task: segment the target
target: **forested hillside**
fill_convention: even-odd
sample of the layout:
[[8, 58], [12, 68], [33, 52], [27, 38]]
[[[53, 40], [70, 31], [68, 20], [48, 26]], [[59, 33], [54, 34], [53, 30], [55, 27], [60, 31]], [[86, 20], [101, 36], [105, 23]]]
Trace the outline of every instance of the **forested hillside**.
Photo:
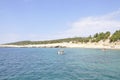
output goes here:
[[108, 31], [104, 33], [104, 32], [94, 34], [96, 35], [91, 36], [91, 35], [88, 37], [79, 37], [69, 38], [61, 39], [53, 40], [39, 41], [23, 41], [11, 43], [6, 44], [8, 45], [23, 45], [36, 44], [47, 44], [56, 43], [69, 42], [76, 43], [81, 42], [81, 43], [85, 42], [83, 43], [92, 42], [98, 42], [102, 40], [105, 41], [107, 39], [109, 39], [111, 43], [112, 42], [120, 41], [120, 30], [115, 31], [112, 35], [109, 31]]

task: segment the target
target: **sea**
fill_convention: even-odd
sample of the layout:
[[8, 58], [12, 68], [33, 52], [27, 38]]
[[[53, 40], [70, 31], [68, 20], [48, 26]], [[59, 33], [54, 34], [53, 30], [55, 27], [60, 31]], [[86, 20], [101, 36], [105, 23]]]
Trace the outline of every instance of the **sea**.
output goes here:
[[[76, 48], [0, 48], [0, 80], [120, 80], [120, 50], [108, 50], [94, 49]], [[64, 54], [62, 55], [58, 55], [57, 53], [60, 49], [64, 50]]]

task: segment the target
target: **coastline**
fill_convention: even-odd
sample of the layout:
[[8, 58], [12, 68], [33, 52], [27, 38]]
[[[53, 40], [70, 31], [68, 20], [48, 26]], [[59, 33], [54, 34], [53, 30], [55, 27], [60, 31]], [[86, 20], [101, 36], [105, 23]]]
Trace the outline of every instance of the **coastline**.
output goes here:
[[109, 43], [103, 42], [93, 43], [89, 42], [87, 43], [60, 43], [46, 44], [36, 44], [30, 45], [32, 44], [26, 45], [0, 45], [0, 47], [6, 48], [10, 47], [11, 49], [12, 47], [15, 48], [13, 47], [18, 48], [90, 48], [103, 49], [119, 49], [120, 51], [120, 42], [116, 43]]

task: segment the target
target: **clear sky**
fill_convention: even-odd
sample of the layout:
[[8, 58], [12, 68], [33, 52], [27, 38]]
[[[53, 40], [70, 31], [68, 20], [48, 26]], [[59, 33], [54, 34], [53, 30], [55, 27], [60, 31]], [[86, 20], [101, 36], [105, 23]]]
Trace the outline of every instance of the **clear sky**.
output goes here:
[[87, 36], [94, 33], [103, 31], [109, 31], [113, 32], [116, 30], [120, 29], [120, 0], [0, 0], [0, 43], [4, 43], [17, 41], [30, 40], [45, 40], [63, 38], [70, 37], [83, 36]]

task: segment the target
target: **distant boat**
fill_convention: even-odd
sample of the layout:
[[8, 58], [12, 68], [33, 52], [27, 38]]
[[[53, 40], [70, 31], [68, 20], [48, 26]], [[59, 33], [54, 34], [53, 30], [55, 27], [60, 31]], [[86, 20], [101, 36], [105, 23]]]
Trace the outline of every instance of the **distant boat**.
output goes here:
[[104, 48], [103, 47], [102, 51], [106, 51], [108, 49]]
[[57, 53], [61, 55], [65, 54], [64, 53], [64, 51], [63, 50], [59, 50]]

